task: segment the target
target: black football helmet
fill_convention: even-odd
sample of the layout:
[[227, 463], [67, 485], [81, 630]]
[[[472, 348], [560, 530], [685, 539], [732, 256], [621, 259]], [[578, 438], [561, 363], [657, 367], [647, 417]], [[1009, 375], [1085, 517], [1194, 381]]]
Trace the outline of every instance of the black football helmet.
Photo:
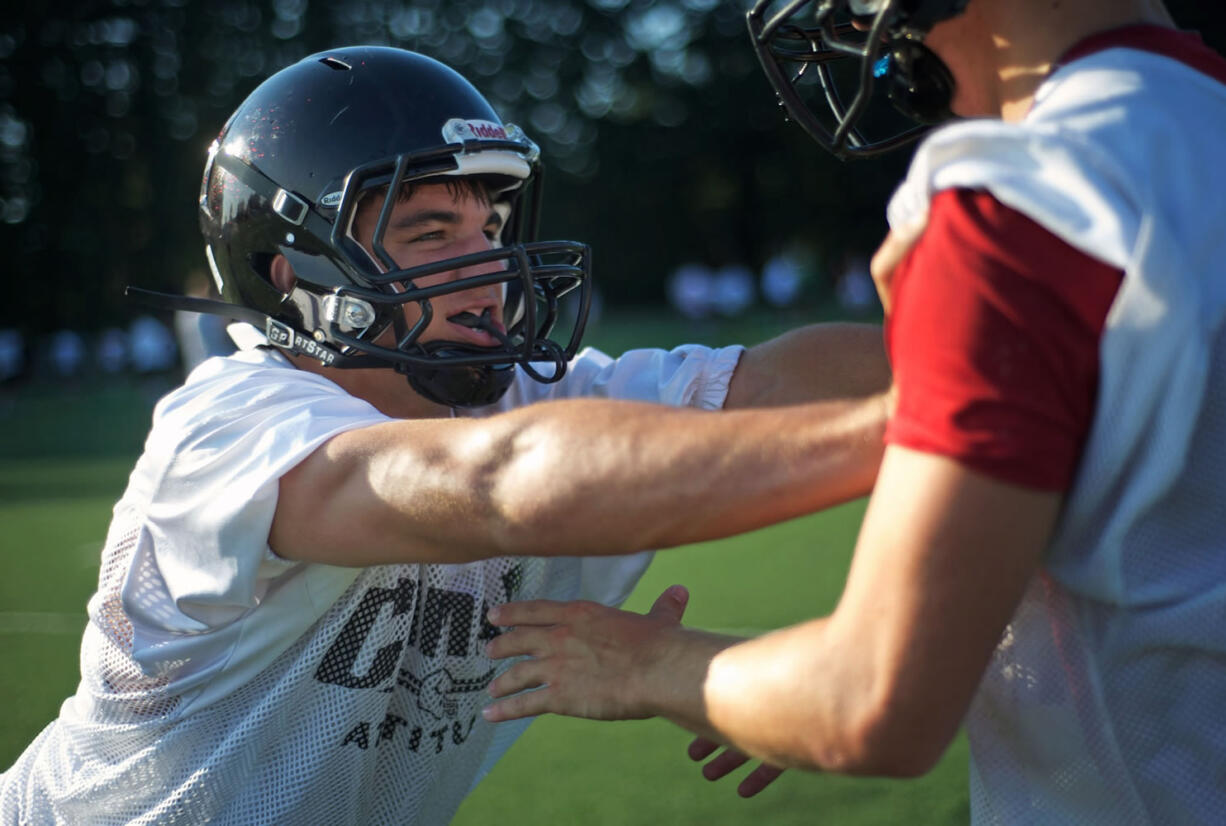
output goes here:
[[[516, 126], [503, 123], [483, 96], [458, 73], [431, 58], [401, 49], [366, 46], [336, 49], [308, 57], [265, 80], [235, 111], [208, 152], [199, 202], [199, 217], [209, 263], [225, 304], [177, 306], [220, 313], [259, 324], [272, 344], [337, 368], [390, 367], [405, 375], [415, 390], [434, 401], [455, 407], [495, 403], [510, 385], [516, 364], [539, 382], [558, 381], [578, 348], [590, 301], [590, 258], [587, 246], [570, 241], [533, 241], [539, 212], [541, 167], [538, 147]], [[457, 176], [472, 176], [506, 219], [497, 248], [409, 269], [399, 268], [382, 243], [396, 198], [385, 197], [373, 232], [373, 256], [355, 240], [351, 230], [357, 205], [371, 191], [399, 193], [406, 182], [454, 182]], [[484, 316], [462, 313], [451, 321], [484, 330], [500, 342], [495, 348], [447, 341], [417, 342], [432, 318], [431, 298], [491, 284], [504, 284], [506, 333]], [[500, 261], [500, 270], [418, 289], [415, 278]], [[290, 261], [298, 281], [288, 294], [280, 292], [268, 279], [269, 262], [279, 253]], [[561, 312], [560, 299], [577, 300], [568, 341], [549, 338]], [[413, 301], [420, 306], [420, 320], [409, 326], [402, 308]], [[396, 343], [374, 341], [390, 327]]]
[[[953, 76], [940, 58], [923, 44], [923, 39], [935, 24], [962, 14], [969, 0], [791, 0], [781, 4], [776, 0], [758, 0], [746, 16], [756, 54], [788, 115], [823, 147], [842, 159], [875, 155], [903, 146], [919, 137], [932, 125], [953, 117], [950, 108], [955, 88]], [[903, 117], [902, 122], [882, 125], [879, 121], [900, 120], [874, 111], [881, 88], [889, 102]], [[854, 70], [845, 82], [835, 77], [834, 61], [853, 61]], [[868, 138], [867, 120], [874, 120], [882, 137]]]

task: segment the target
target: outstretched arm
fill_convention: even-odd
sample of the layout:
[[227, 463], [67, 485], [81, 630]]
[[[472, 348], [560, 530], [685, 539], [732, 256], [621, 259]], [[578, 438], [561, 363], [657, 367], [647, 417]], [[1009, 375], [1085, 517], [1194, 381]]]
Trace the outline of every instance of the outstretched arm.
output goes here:
[[810, 325], [790, 331], [746, 350], [735, 370], [724, 405], [725, 409], [772, 406], [810, 402], [820, 400], [865, 398], [885, 393], [890, 385], [891, 375], [884, 348], [881, 326], [877, 325], [835, 322]]
[[347, 432], [332, 438], [282, 478], [269, 545], [283, 557], [341, 565], [367, 565], [400, 562], [460, 562], [500, 555], [602, 555], [673, 546], [749, 530], [863, 495], [871, 486], [880, 456], [885, 409], [883, 396], [750, 411], [711, 412], [606, 400], [570, 400], [538, 404], [486, 419], [403, 420]]
[[601, 718], [659, 715], [774, 764], [857, 774], [915, 775], [932, 767], [956, 731], [994, 648], [1033, 573], [1055, 522], [1061, 497], [993, 480], [945, 458], [893, 446], [888, 448], [861, 532], [845, 592], [833, 614], [742, 643], [663, 622], [627, 633], [627, 613], [583, 603], [518, 602], [492, 609], [493, 622], [515, 628], [489, 643], [493, 656], [532, 655], [492, 683], [491, 694], [502, 698], [486, 711], [494, 721], [549, 712]]

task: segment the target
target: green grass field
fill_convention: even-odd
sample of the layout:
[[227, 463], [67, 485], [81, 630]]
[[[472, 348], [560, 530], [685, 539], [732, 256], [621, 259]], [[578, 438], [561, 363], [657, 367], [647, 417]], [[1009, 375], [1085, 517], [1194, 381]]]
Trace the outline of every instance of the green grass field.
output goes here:
[[[111, 513], [140, 445], [158, 387], [118, 382], [109, 385], [56, 389], [36, 387], [0, 396], [0, 564], [0, 644], [5, 658], [0, 680], [0, 765], [6, 767], [56, 712], [77, 681], [77, 648], [86, 600], [95, 586], [98, 553]], [[480, 826], [493, 822], [560, 824], [821, 824], [966, 823], [966, 742], [959, 737], [937, 769], [922, 779], [906, 781], [865, 780], [789, 772], [754, 800], [740, 800], [734, 786], [747, 769], [713, 785], [685, 755], [688, 734], [662, 721], [601, 723], [546, 717], [535, 724], [461, 807], [454, 824]], [[840, 592], [864, 503], [853, 504], [740, 537], [661, 553], [627, 606], [642, 611], [665, 586], [679, 581], [692, 590], [686, 624], [743, 633], [763, 631], [830, 611]], [[757, 340], [774, 331], [768, 322], [732, 330], [720, 325], [696, 331], [651, 318], [637, 319], [633, 327], [602, 325], [592, 338], [613, 352], [632, 341], [667, 346], [692, 337], [710, 341]]]

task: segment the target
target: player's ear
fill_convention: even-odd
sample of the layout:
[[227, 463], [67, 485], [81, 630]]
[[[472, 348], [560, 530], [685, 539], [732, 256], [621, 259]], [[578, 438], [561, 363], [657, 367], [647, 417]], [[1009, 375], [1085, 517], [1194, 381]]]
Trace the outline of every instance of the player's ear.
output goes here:
[[269, 264], [269, 275], [272, 285], [282, 293], [288, 293], [293, 289], [296, 279], [292, 266], [284, 255], [276, 254]]

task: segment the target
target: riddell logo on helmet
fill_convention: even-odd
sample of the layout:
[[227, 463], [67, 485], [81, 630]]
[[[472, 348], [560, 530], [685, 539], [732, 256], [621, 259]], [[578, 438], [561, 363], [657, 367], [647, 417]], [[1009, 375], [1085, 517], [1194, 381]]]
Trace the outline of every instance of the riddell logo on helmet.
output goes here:
[[508, 133], [503, 126], [494, 122], [483, 120], [467, 120], [454, 118], [447, 121], [443, 126], [442, 133], [445, 140], [450, 143], [457, 143], [477, 139], [508, 140]]

